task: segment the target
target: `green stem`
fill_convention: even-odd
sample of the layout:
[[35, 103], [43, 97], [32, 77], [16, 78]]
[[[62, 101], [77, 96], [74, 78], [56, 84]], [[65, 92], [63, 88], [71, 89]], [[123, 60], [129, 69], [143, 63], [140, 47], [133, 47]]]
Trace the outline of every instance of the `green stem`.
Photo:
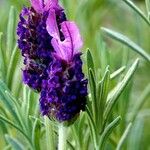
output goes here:
[[58, 146], [58, 150], [66, 150], [66, 146], [67, 132], [67, 127], [64, 127], [63, 124], [61, 124], [57, 127], [59, 128], [59, 133]]

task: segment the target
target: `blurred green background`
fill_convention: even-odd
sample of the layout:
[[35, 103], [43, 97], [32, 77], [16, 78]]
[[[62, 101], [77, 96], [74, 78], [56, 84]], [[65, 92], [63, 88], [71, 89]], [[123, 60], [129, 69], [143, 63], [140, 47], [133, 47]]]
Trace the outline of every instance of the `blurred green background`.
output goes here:
[[[100, 27], [106, 27], [112, 29], [121, 33], [129, 37], [139, 45], [146, 51], [150, 54], [150, 27], [130, 8], [121, 0], [61, 0], [62, 4], [66, 10], [66, 14], [70, 20], [75, 20], [79, 26], [84, 40], [84, 44], [83, 53], [88, 47], [91, 51], [95, 61], [95, 65], [97, 69], [101, 67], [101, 71], [103, 74], [105, 66], [109, 65], [112, 72], [124, 65], [129, 66], [136, 59], [134, 58], [140, 57], [141, 61], [138, 70], [135, 75], [134, 78], [122, 96], [121, 96], [119, 104], [116, 107], [117, 112], [122, 116], [126, 115], [125, 119], [130, 113], [134, 104], [136, 104], [143, 90], [148, 84], [150, 81], [150, 67], [148, 63], [144, 60], [140, 56], [125, 46], [107, 37], [101, 32]], [[136, 133], [139, 129], [138, 124], [141, 130], [138, 150], [150, 150], [150, 131], [150, 96], [144, 105], [136, 122], [141, 122], [142, 124], [137, 123], [131, 132], [135, 133], [134, 131], [137, 127]], [[5, 42], [6, 36], [7, 28], [7, 24], [9, 13], [10, 7], [12, 4], [15, 8], [17, 16], [23, 6], [27, 6], [30, 4], [24, 0], [0, 0], [0, 32], [3, 32], [4, 36], [3, 39]], [[145, 12], [146, 12], [144, 1], [140, 0], [137, 1], [135, 0], [135, 4]], [[14, 78], [14, 83], [19, 80], [21, 82], [20, 67], [18, 67], [19, 79]], [[133, 144], [132, 141], [135, 138], [132, 134], [130, 135], [128, 145]], [[3, 140], [0, 140], [0, 150], [4, 147], [5, 143]], [[12, 91], [15, 95], [16, 90], [15, 87], [17, 85], [13, 85]], [[0, 134], [4, 134], [2, 130], [0, 130]], [[115, 84], [118, 80], [114, 81], [114, 85]], [[120, 128], [120, 136], [122, 132]], [[17, 55], [20, 55], [19, 50]], [[127, 110], [123, 108], [126, 106]], [[121, 126], [124, 126], [123, 122]], [[17, 18], [16, 19], [16, 25], [17, 23]], [[84, 54], [83, 57], [84, 60]]]

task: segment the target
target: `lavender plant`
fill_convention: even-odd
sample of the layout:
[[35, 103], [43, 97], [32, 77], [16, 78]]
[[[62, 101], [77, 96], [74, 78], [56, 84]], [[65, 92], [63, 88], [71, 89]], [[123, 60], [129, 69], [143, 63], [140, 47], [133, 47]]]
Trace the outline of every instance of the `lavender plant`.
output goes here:
[[[0, 118], [2, 133], [1, 140], [5, 139], [0, 148], [21, 150], [28, 149], [42, 150], [43, 149], [61, 150], [68, 149], [87, 150], [93, 149], [97, 150], [110, 149], [141, 149], [137, 141], [140, 142], [142, 130], [144, 125], [142, 124], [138, 114], [144, 115], [139, 112], [150, 94], [149, 85], [145, 88], [139, 99], [135, 104], [130, 107], [134, 108], [129, 112], [128, 108], [129, 96], [132, 93], [131, 86], [135, 85], [136, 77], [139, 61], [138, 57], [134, 62], [127, 61], [126, 66], [117, 65], [118, 69], [114, 69], [109, 59], [112, 54], [108, 52], [108, 48], [106, 48], [106, 44], [97, 33], [96, 40], [89, 38], [91, 33], [88, 29], [92, 29], [89, 24], [84, 28], [88, 30], [85, 45], [90, 46], [96, 44], [101, 55], [94, 55], [94, 49], [88, 49], [81, 54], [81, 49], [83, 45], [83, 40], [79, 32], [79, 28], [74, 21], [68, 21], [67, 17], [74, 19], [73, 15], [68, 12], [71, 8], [73, 2], [68, 2], [63, 0], [63, 4], [67, 7], [67, 12], [59, 5], [57, 0], [48, 1], [31, 0], [31, 6], [24, 7], [19, 17], [19, 21], [17, 29], [19, 50], [17, 47], [15, 35], [16, 13], [15, 8], [11, 6], [8, 24], [6, 47], [5, 45], [4, 36], [0, 35]], [[149, 54], [136, 44], [124, 36], [109, 29], [102, 28], [105, 33], [118, 40], [140, 54], [149, 64]], [[78, 2], [79, 8], [85, 3], [89, 12], [94, 12], [90, 15], [96, 15], [95, 7], [100, 10], [99, 4], [104, 4], [104, 2], [95, 0], [91, 2]], [[128, 1], [126, 2], [141, 16], [138, 8]], [[88, 15], [85, 17], [87, 10], [77, 18], [83, 17], [85, 19]], [[148, 24], [148, 17], [142, 17]], [[92, 28], [98, 26], [98, 19]], [[147, 7], [147, 12], [149, 12], [148, 1], [146, 1]], [[21, 75], [25, 84], [22, 84]], [[19, 49], [21, 50], [22, 57], [20, 56]], [[23, 57], [23, 67], [21, 61]]]

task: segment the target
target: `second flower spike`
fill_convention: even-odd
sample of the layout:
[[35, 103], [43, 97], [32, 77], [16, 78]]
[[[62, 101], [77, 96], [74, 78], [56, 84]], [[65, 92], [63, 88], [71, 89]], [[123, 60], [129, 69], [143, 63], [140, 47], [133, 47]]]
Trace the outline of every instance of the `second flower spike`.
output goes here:
[[48, 76], [47, 72], [47, 68], [50, 64], [52, 60], [53, 59], [51, 54], [54, 50], [54, 49], [51, 43], [52, 36], [49, 34], [46, 28], [47, 24], [46, 26], [47, 21], [50, 11], [54, 11], [56, 16], [56, 23], [59, 27], [63, 21], [66, 21], [66, 17], [64, 13], [62, 8], [58, 5], [57, 1], [49, 1], [35, 0], [31, 0], [32, 7], [28, 8], [23, 8], [23, 9], [20, 15], [20, 20], [18, 24], [17, 33], [19, 38], [18, 41], [18, 45], [21, 50], [22, 55], [24, 58], [24, 65], [25, 65], [23, 69], [23, 80], [25, 84], [26, 84], [33, 89], [39, 92], [41, 91], [41, 88], [42, 80], [46, 80]]

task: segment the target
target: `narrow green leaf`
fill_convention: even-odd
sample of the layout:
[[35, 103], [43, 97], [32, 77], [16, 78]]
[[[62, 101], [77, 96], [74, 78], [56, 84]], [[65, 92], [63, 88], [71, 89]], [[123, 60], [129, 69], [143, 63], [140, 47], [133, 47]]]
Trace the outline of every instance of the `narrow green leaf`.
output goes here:
[[12, 52], [12, 54], [10, 58], [10, 61], [8, 66], [7, 75], [7, 83], [9, 84], [7, 84], [10, 89], [11, 87], [12, 81], [14, 76], [15, 68], [16, 70], [17, 63], [19, 59], [18, 60], [18, 56], [19, 52], [18, 54], [18, 49], [17, 45], [16, 45]]
[[[80, 143], [82, 143], [82, 146], [84, 142], [83, 138], [83, 134], [80, 133], [83, 133], [83, 128], [84, 130], [86, 120], [86, 116], [84, 112], [82, 112], [80, 116], [79, 121], [77, 124], [78, 124], [78, 129], [77, 127], [78, 131], [77, 129], [78, 134], [79, 138], [78, 136]], [[86, 133], [87, 133], [87, 132], [86, 131]]]
[[9, 58], [10, 58], [13, 47], [14, 42], [14, 38], [15, 24], [15, 10], [13, 6], [11, 6], [9, 14], [8, 22], [7, 31], [7, 40], [6, 44], [7, 48], [6, 47], [7, 51], [7, 57], [9, 63]]
[[92, 112], [92, 99], [91, 94], [90, 92], [86, 98], [87, 104], [87, 105], [90, 111]]
[[84, 140], [84, 144], [82, 149], [87, 150], [88, 150], [88, 149], [90, 146], [90, 135], [87, 131], [87, 135], [85, 135], [86, 138]]
[[98, 85], [98, 95], [97, 93], [98, 100], [96, 100], [100, 103], [98, 103], [98, 107], [97, 110], [99, 110], [98, 113], [100, 115], [96, 115], [98, 116], [98, 124], [101, 124], [98, 126], [102, 127], [102, 123], [103, 117], [104, 108], [106, 101], [109, 89], [108, 86], [109, 88], [110, 75], [109, 66], [107, 66], [105, 72], [105, 73], [101, 81]]
[[7, 91], [5, 91], [6, 98], [10, 103], [11, 101], [13, 112], [14, 110], [14, 116], [13, 116], [15, 119], [16, 123], [20, 128], [23, 132], [24, 131], [29, 135], [30, 135], [30, 131], [27, 129], [29, 129], [29, 125], [30, 125], [28, 121], [30, 120], [26, 119], [26, 116], [24, 115], [27, 110], [24, 112], [23, 113], [19, 104], [15, 98], [11, 95], [12, 94]]
[[150, 26], [150, 20], [149, 22], [148, 17], [144, 14], [145, 13], [141, 11], [132, 1], [128, 0], [123, 0], [126, 4], [134, 10], [145, 22]]
[[0, 80], [0, 99], [2, 102], [6, 107], [9, 112], [14, 119], [16, 119], [16, 122], [20, 122], [19, 121], [14, 108], [13, 103], [7, 96], [6, 91], [7, 91], [11, 92], [9, 90], [3, 81]]
[[[15, 84], [16, 87], [14, 91], [14, 96], [16, 97], [16, 99], [20, 99], [20, 96], [22, 97], [22, 89], [23, 89], [23, 84], [22, 84], [22, 80], [20, 78], [19, 81], [17, 82], [17, 86]], [[21, 77], [20, 77], [21, 78]], [[13, 84], [14, 85], [14, 84]]]
[[117, 146], [116, 150], [122, 150], [122, 147], [131, 129], [132, 125], [132, 123], [129, 123], [121, 138], [119, 141], [119, 142]]
[[106, 66], [106, 70], [104, 76], [102, 80], [102, 83], [100, 93], [100, 101], [101, 101], [104, 100], [102, 101], [106, 100], [108, 92], [108, 89], [110, 77], [109, 65], [107, 68]]
[[97, 115], [96, 113], [97, 111], [97, 107], [99, 106], [97, 106], [96, 91], [96, 84], [94, 74], [91, 68], [89, 70], [89, 81], [91, 94], [92, 102], [92, 112], [94, 117], [94, 121], [96, 121], [97, 116], [96, 118]]
[[96, 129], [96, 127], [93, 119], [92, 114], [90, 111], [88, 106], [86, 106], [86, 111], [88, 115], [89, 119], [90, 119], [95, 129]]
[[18, 140], [13, 137], [13, 138], [8, 135], [5, 135], [6, 140], [11, 146], [14, 150], [24, 150], [25, 148]]
[[[22, 114], [24, 114], [25, 122], [28, 127], [29, 123], [28, 121], [30, 120], [28, 120], [29, 116], [30, 108], [33, 106], [30, 105], [32, 102], [31, 98], [30, 100], [31, 96], [31, 90], [25, 85], [23, 85], [23, 101], [21, 106]], [[34, 105], [34, 110], [36, 106], [37, 105]]]
[[5, 83], [2, 83], [4, 82], [0, 80], [0, 99], [6, 107], [9, 112], [13, 118], [16, 122], [16, 124], [20, 126], [26, 131], [26, 127], [24, 121], [23, 122], [24, 116], [21, 115], [25, 113], [21, 113], [21, 108], [16, 99], [13, 97]]
[[98, 146], [97, 139], [97, 130], [92, 116], [88, 107], [86, 107], [86, 110], [88, 118], [90, 130], [93, 141], [95, 148], [99, 147]]
[[29, 89], [27, 89], [26, 85], [25, 88], [27, 91], [25, 92], [27, 92], [25, 96], [26, 96], [26, 99], [23, 99], [26, 101], [22, 104], [24, 105], [23, 108], [22, 114], [24, 114], [24, 119], [27, 127], [29, 127], [30, 123], [29, 120], [30, 122], [29, 117], [29, 115], [31, 107], [31, 105], [30, 105], [32, 100], [30, 99], [31, 97], [31, 92], [33, 92]]
[[118, 84], [109, 94], [107, 100], [106, 109], [105, 107], [104, 116], [104, 124], [105, 124], [110, 115], [112, 110], [116, 103], [119, 97], [122, 93], [127, 85], [131, 79], [137, 68], [139, 63], [139, 59], [136, 59], [136, 60], [130, 68], [126, 74], [121, 82], [119, 83]]
[[150, 22], [150, 0], [145, 0], [146, 7], [148, 19]]
[[79, 139], [79, 136], [83, 134], [79, 133], [81, 134], [79, 135], [78, 129], [75, 125], [73, 126], [72, 127], [72, 135], [74, 138], [76, 144], [75, 144], [80, 150], [81, 148], [81, 144], [82, 140]]
[[24, 131], [23, 131], [13, 122], [4, 117], [5, 116], [0, 115], [0, 120], [10, 125], [16, 129], [21, 133], [22, 133], [29, 143], [32, 148], [32, 143], [30, 139], [26, 134]]
[[14, 106], [20, 107], [19, 103], [17, 101], [12, 95], [10, 92], [11, 91], [5, 90], [4, 92], [6, 96], [6, 98], [10, 101], [11, 105], [16, 105]]
[[80, 134], [80, 130], [81, 132], [83, 127], [84, 126], [86, 121], [85, 114], [83, 111], [80, 115], [80, 118], [78, 126], [79, 128], [79, 132]]
[[49, 150], [55, 150], [56, 149], [55, 144], [55, 139], [54, 134], [53, 125], [50, 121], [48, 117], [43, 118], [45, 119], [46, 132], [46, 136], [47, 150], [51, 149]]
[[0, 33], [0, 78], [3, 78], [4, 79], [5, 68], [4, 63], [4, 58], [2, 48], [2, 33]]
[[17, 125], [19, 122], [19, 125], [23, 130], [27, 132], [27, 129], [25, 120], [24, 113], [22, 113], [21, 108], [17, 101], [12, 95], [10, 95], [12, 94], [7, 91], [5, 91], [6, 95], [6, 97], [9, 101], [13, 103], [13, 105], [12, 106], [15, 112], [15, 117], [16, 115], [15, 119], [17, 119]]
[[93, 71], [94, 73], [94, 63], [92, 55], [89, 49], [87, 51], [87, 66], [89, 71], [90, 67]]
[[25, 85], [23, 85], [23, 101], [21, 106], [22, 110], [22, 114], [23, 113], [27, 110], [26, 109], [28, 98], [28, 87]]
[[124, 66], [120, 68], [111, 74], [110, 77], [111, 80], [119, 76], [126, 68], [126, 66]]
[[34, 122], [32, 132], [32, 143], [34, 143], [34, 146], [36, 150], [40, 150], [40, 125], [38, 120], [37, 118]]
[[138, 113], [144, 104], [148, 97], [150, 97], [150, 83], [144, 90], [136, 103], [132, 109], [132, 113], [131, 111], [132, 114], [130, 116], [130, 120], [128, 121], [132, 122], [137, 118], [135, 117], [139, 114]]
[[28, 106], [29, 105], [28, 109], [29, 107], [28, 114], [31, 114], [35, 116], [38, 116], [39, 112], [39, 101], [36, 100], [39, 99], [39, 93], [34, 92], [33, 90], [29, 88], [28, 97], [28, 104], [29, 102]]
[[8, 114], [6, 109], [2, 103], [2, 106], [0, 102], [0, 114], [5, 116], [8, 117]]
[[[7, 125], [2, 121], [0, 119], [0, 128], [2, 132], [1, 131], [1, 136], [2, 136], [7, 133], [9, 133], [9, 129]], [[8, 116], [4, 113], [0, 112], [1, 115], [4, 116]], [[1, 109], [1, 108], [0, 107], [0, 109]]]
[[150, 63], [150, 55], [139, 46], [132, 41], [127, 37], [119, 33], [106, 28], [102, 28], [104, 27], [100, 28], [103, 30], [101, 31], [104, 31], [107, 35], [116, 40], [124, 44], [129, 47], [133, 50], [139, 54]]
[[28, 97], [26, 107], [26, 117], [28, 118], [30, 110], [30, 102], [33, 101], [29, 98], [31, 98], [31, 93], [33, 92], [29, 89], [28, 93]]
[[99, 147], [100, 150], [103, 150], [108, 138], [109, 138], [110, 134], [113, 132], [114, 128], [116, 128], [119, 124], [121, 120], [121, 117], [119, 116], [115, 119], [106, 127], [101, 136]]

